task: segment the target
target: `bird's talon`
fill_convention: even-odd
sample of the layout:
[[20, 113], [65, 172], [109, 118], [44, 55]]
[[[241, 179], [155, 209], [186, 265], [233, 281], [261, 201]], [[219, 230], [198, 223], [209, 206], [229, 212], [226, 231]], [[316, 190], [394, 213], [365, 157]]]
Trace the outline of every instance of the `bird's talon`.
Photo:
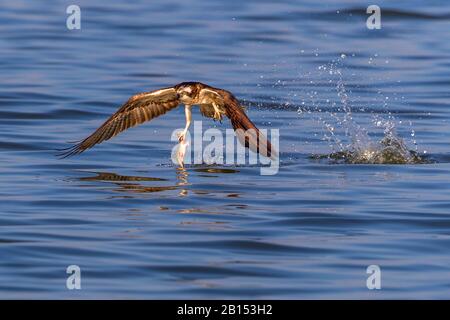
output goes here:
[[185, 140], [185, 133], [183, 132], [179, 133], [178, 134], [178, 139], [180, 143]]

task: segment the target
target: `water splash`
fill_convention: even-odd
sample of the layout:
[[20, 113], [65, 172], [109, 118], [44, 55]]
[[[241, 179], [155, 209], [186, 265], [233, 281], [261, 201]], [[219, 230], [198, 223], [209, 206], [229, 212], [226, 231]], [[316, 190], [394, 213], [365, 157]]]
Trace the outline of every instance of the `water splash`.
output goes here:
[[[386, 115], [372, 114], [372, 123], [376, 129], [383, 128], [383, 137], [379, 139], [372, 138], [367, 129], [355, 121], [352, 110], [348, 92], [344, 80], [342, 69], [342, 61], [347, 56], [342, 54], [339, 59], [318, 68], [320, 73], [327, 73], [330, 83], [335, 83], [339, 102], [326, 101], [330, 106], [330, 111], [323, 111], [316, 103], [317, 98], [313, 92], [308, 96], [311, 100], [314, 112], [318, 115], [318, 119], [325, 130], [323, 140], [327, 142], [332, 152], [324, 155], [318, 154], [312, 155], [312, 159], [327, 159], [334, 163], [367, 164], [417, 164], [432, 162], [419, 154], [414, 130], [411, 128], [411, 136], [416, 150], [410, 150], [405, 140], [398, 135], [396, 128], [397, 123], [401, 123], [389, 111]], [[298, 112], [299, 114], [312, 112], [305, 107], [301, 107]], [[388, 97], [385, 97], [384, 106], [386, 109]]]
[[361, 164], [417, 164], [430, 163], [430, 161], [421, 156], [416, 152], [408, 149], [404, 142], [404, 140], [394, 134], [393, 136], [386, 136], [375, 145], [364, 148], [355, 148], [332, 153], [325, 155], [312, 155], [312, 159], [327, 159], [334, 163]]

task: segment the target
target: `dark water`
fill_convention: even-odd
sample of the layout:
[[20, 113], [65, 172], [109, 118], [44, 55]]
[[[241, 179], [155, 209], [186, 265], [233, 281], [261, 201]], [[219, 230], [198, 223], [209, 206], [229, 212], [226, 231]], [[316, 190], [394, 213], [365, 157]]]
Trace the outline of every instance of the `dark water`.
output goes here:
[[[382, 9], [382, 30], [367, 30], [366, 23], [368, 1], [287, 1], [156, 1], [110, 2], [76, 1], [82, 11], [81, 30], [67, 30], [66, 23], [68, 1], [3, 1], [0, 12], [0, 202], [0, 298], [449, 298], [450, 286], [450, 72], [450, 5], [443, 1], [376, 2]], [[247, 105], [250, 117], [262, 128], [280, 128], [281, 168], [276, 176], [260, 176], [259, 166], [190, 166], [184, 172], [171, 165], [171, 131], [184, 125], [182, 108], [123, 134], [78, 157], [62, 160], [55, 158], [53, 149], [66, 146], [65, 142], [85, 137], [133, 94], [170, 85], [190, 79], [229, 89]], [[388, 126], [408, 147], [430, 161], [424, 164], [339, 164], [310, 157], [314, 154], [327, 154], [382, 139]], [[82, 290], [66, 290], [66, 267], [75, 264], [82, 269]], [[373, 263], [382, 269], [382, 290], [368, 290], [366, 268]], [[203, 123], [224, 130], [229, 124]]]

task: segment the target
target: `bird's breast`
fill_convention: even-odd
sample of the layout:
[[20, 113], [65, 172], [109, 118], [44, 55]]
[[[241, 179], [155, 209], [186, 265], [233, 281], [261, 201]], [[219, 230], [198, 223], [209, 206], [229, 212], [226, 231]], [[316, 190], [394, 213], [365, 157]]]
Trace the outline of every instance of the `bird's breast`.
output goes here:
[[192, 97], [186, 95], [182, 95], [184, 96], [181, 96], [179, 100], [180, 100], [180, 102], [186, 105], [189, 105], [196, 104], [195, 98], [194, 100]]

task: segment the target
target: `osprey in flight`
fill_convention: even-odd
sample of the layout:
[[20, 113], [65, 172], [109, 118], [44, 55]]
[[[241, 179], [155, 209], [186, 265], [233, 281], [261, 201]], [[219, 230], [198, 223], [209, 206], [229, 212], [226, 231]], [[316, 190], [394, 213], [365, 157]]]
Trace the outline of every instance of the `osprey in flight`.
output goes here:
[[193, 105], [198, 105], [203, 116], [221, 121], [224, 115], [229, 118], [239, 140], [244, 146], [267, 157], [274, 157], [274, 151], [269, 141], [262, 134], [248, 117], [238, 101], [229, 91], [209, 86], [199, 82], [184, 82], [174, 86], [153, 91], [134, 95], [94, 132], [88, 137], [71, 147], [62, 150], [61, 156], [65, 158], [74, 155], [79, 154], [92, 147], [115, 136], [129, 128], [153, 119], [166, 113], [181, 104], [185, 105], [186, 126], [179, 136], [179, 141], [183, 142], [191, 122], [191, 109]]

